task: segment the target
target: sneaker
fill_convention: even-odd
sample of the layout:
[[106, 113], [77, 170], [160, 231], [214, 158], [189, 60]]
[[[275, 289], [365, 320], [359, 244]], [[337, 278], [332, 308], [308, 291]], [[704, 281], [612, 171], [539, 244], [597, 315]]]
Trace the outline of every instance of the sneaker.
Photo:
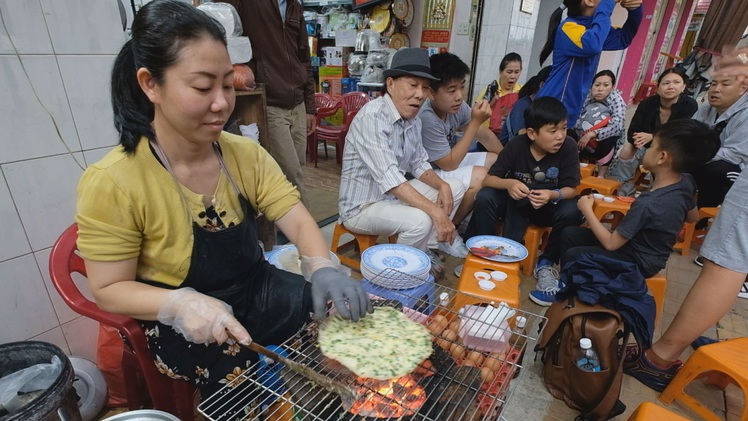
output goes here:
[[747, 281], [743, 283], [743, 284], [740, 291], [739, 290], [738, 297], [741, 298], [748, 299], [748, 281]]
[[536, 289], [540, 291], [544, 291], [551, 287], [555, 287], [558, 288], [558, 281], [560, 277], [559, 272], [551, 266], [544, 266], [534, 269], [533, 276], [538, 280]]
[[463, 268], [464, 265], [462, 264], [458, 264], [453, 270], [454, 275], [458, 277], [458, 279], [461, 275]]
[[704, 266], [704, 260], [703, 256], [699, 255], [694, 259], [694, 263], [699, 266], [702, 267]]
[[624, 373], [628, 374], [636, 379], [646, 386], [658, 392], [662, 392], [675, 376], [679, 368], [683, 365], [683, 361], [677, 360], [671, 363], [666, 367], [659, 367], [650, 361], [645, 352], [637, 348], [640, 351], [629, 357], [633, 360], [624, 361]]
[[436, 281], [442, 279], [444, 275], [445, 267], [443, 262], [439, 256], [432, 250], [429, 249], [425, 252], [430, 259], [431, 265], [430, 273]]
[[556, 300], [556, 294], [559, 290], [559, 286], [553, 286], [547, 288], [543, 290], [534, 290], [529, 293], [529, 298], [535, 303], [542, 306], [548, 307], [552, 305]]
[[455, 238], [451, 244], [448, 244], [443, 242], [439, 242], [437, 246], [439, 250], [456, 258], [462, 259], [467, 258], [468, 250], [460, 236], [456, 234]]

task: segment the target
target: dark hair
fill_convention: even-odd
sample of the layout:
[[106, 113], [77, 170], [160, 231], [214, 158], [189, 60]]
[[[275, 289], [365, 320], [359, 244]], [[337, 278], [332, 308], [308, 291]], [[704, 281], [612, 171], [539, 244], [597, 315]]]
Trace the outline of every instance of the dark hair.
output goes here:
[[675, 74], [679, 75], [682, 79], [684, 83], [687, 81], [687, 76], [685, 72], [682, 68], [678, 67], [673, 67], [665, 70], [661, 73], [657, 80], [657, 84], [659, 85], [662, 81], [664, 77], [670, 74]]
[[431, 72], [432, 75], [441, 80], [437, 81], [432, 81], [430, 85], [432, 90], [436, 91], [442, 86], [450, 83], [456, 80], [463, 81], [470, 72], [469, 66], [465, 63], [455, 54], [445, 52], [432, 55], [429, 57]]
[[518, 53], [514, 52], [510, 52], [503, 57], [500, 63], [499, 70], [503, 71], [509, 63], [514, 62], [519, 62], [520, 64], [520, 68], [522, 68], [522, 59], [520, 55]]
[[654, 131], [653, 136], [658, 139], [659, 148], [666, 151], [672, 155], [672, 167], [675, 172], [687, 172], [710, 161], [715, 156], [721, 145], [719, 134], [705, 123], [691, 119], [679, 119], [664, 124]]
[[551, 71], [552, 66], [546, 66], [538, 72], [538, 74], [530, 78], [520, 90], [517, 96], [520, 98], [536, 94], [540, 90], [541, 86], [547, 79]]
[[539, 131], [541, 127], [549, 124], [554, 125], [567, 120], [568, 116], [568, 111], [561, 101], [553, 97], [541, 97], [534, 100], [524, 113], [525, 125], [526, 128], [531, 128], [536, 131]]
[[606, 69], [601, 71], [600, 71], [596, 74], [594, 76], [592, 80], [593, 81], [593, 85], [597, 78], [604, 76], [607, 76], [611, 78], [613, 86], [614, 85], [616, 84], [616, 75], [610, 70]]
[[[556, 32], [561, 22], [562, 15], [564, 10], [561, 6], [556, 8], [550, 17], [546, 42], [541, 50], [539, 59], [541, 67], [553, 50]], [[581, 0], [563, 0], [563, 5], [566, 8], [568, 17], [574, 17], [581, 16], [583, 11]]]
[[132, 39], [125, 43], [115, 60], [111, 74], [111, 99], [113, 110], [115, 127], [119, 133], [120, 143], [126, 152], [133, 153], [142, 135], [155, 141], [155, 134], [152, 127], [154, 115], [154, 107], [139, 85], [136, 72], [141, 68], [147, 69], [157, 83], [162, 83], [165, 71], [179, 60], [180, 53], [187, 42], [207, 36], [226, 44], [223, 27], [207, 14], [182, 1], [176, 0], [155, 0], [142, 7], [135, 17], [132, 26]]

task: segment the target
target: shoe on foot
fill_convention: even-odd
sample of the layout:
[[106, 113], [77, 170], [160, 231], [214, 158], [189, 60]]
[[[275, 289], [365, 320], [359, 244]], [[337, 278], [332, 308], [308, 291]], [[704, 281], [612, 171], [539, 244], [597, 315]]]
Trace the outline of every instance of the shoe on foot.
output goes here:
[[533, 273], [534, 277], [538, 280], [536, 290], [543, 291], [552, 287], [558, 288], [558, 281], [560, 277], [559, 272], [551, 266], [543, 266], [535, 269]]
[[439, 280], [443, 278], [445, 269], [444, 263], [441, 259], [434, 251], [429, 249], [424, 253], [429, 257], [431, 264], [430, 274], [433, 276], [434, 280]]
[[468, 250], [460, 236], [456, 234], [455, 238], [451, 244], [448, 244], [444, 242], [439, 242], [437, 247], [441, 251], [452, 256], [457, 258], [464, 259], [468, 255]]
[[699, 266], [702, 267], [704, 266], [704, 260], [703, 256], [699, 255], [694, 259], [694, 263]]
[[624, 373], [633, 377], [646, 386], [658, 392], [662, 392], [675, 376], [679, 368], [684, 364], [679, 359], [671, 363], [666, 367], [661, 367], [651, 362], [647, 356], [645, 351], [640, 351], [637, 358], [631, 362], [624, 362]]
[[460, 264], [454, 267], [453, 272], [458, 278], [460, 277], [464, 266], [463, 264]]
[[556, 294], [559, 290], [559, 286], [552, 286], [542, 290], [534, 290], [529, 293], [529, 298], [535, 303], [542, 306], [548, 307], [552, 305], [556, 300]]
[[748, 281], [747, 281], [743, 283], [743, 284], [740, 291], [739, 290], [738, 297], [741, 298], [748, 299]]

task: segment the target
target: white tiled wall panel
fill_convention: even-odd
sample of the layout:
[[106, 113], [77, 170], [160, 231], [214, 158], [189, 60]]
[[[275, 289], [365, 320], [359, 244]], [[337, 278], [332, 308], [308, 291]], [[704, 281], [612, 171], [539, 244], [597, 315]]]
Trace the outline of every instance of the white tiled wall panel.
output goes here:
[[[40, 269], [44, 281], [44, 285], [49, 295], [58, 319], [62, 323], [69, 322], [81, 316], [68, 307], [62, 299], [52, 283], [49, 273], [49, 258], [51, 251], [50, 247], [42, 251], [34, 253], [37, 264]], [[89, 288], [86, 280], [76, 283], [81, 291], [90, 298]]]
[[30, 340], [39, 341], [50, 343], [55, 345], [62, 349], [66, 354], [71, 355], [70, 350], [61, 327], [56, 327], [35, 337], [30, 338]]
[[107, 146], [107, 147], [91, 150], [84, 151], [84, 158], [87, 167], [94, 163], [98, 161], [106, 155], [112, 148], [111, 146]]
[[125, 38], [120, 15], [116, 0], [103, 1], [99, 0], [77, 0], [73, 2], [56, 0], [39, 0], [41, 4], [54, 48], [55, 54], [117, 54]]
[[21, 255], [30, 253], [31, 249], [22, 225], [19, 216], [4, 178], [0, 182], [0, 220], [4, 221], [4, 226], [2, 238], [0, 242], [0, 261], [4, 261]]
[[2, 306], [0, 306], [0, 320], [4, 320], [4, 327], [0, 331], [0, 343], [24, 340], [48, 331], [58, 326], [59, 324], [49, 297], [43, 284], [42, 278], [33, 255], [28, 254], [21, 257], [0, 263], [0, 289], [2, 293]]
[[[4, 27], [0, 24], [0, 54], [15, 54], [9, 37]], [[0, 9], [0, 18], [2, 15], [2, 9]]]
[[[63, 230], [73, 222], [75, 207], [75, 193], [78, 180], [82, 174], [82, 170], [71, 155], [64, 154], [57, 156], [26, 161], [3, 165], [3, 171], [33, 250], [37, 251], [51, 246]], [[74, 158], [83, 163], [82, 154], [77, 153]]]
[[109, 82], [111, 69], [115, 55], [67, 55], [58, 57], [60, 71], [81, 144], [84, 150], [116, 145], [116, 130], [114, 129], [109, 90], [111, 86]]
[[[38, 0], [0, 0], [0, 13], [8, 33], [19, 54], [52, 54], [53, 52], [49, 34], [44, 19], [41, 6]], [[67, 4], [69, 2], [58, 2]], [[8, 52], [13, 53], [12, 49]]]
[[[0, 125], [3, 129], [3, 138], [7, 143], [0, 150], [0, 163], [22, 160], [62, 153], [65, 151], [64, 145], [60, 142], [53, 121], [36, 98], [18, 57], [13, 55], [0, 55]], [[46, 57], [25, 57], [23, 61], [29, 66], [29, 75], [34, 74], [41, 78], [33, 82], [39, 89], [41, 98], [51, 98], [58, 94], [47, 106], [50, 111], [59, 118], [62, 132], [74, 149], [79, 149], [79, 144], [75, 138], [69, 111], [62, 91], [59, 85], [55, 88], [49, 86], [49, 81], [60, 80], [59, 73], [53, 56]], [[49, 92], [41, 92], [41, 87], [51, 87]]]
[[81, 356], [92, 361], [96, 361], [96, 353], [99, 325], [96, 321], [82, 316], [72, 321], [62, 325], [62, 330], [67, 340], [72, 355]]

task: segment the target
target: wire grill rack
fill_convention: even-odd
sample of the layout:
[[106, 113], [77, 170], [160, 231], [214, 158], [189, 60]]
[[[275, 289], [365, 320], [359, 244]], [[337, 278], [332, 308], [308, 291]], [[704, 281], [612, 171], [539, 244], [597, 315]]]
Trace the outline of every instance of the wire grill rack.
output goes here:
[[[198, 406], [198, 411], [211, 421], [244, 420], [275, 421], [313, 420], [357, 420], [396, 419], [426, 421], [499, 420], [513, 392], [512, 381], [521, 371], [524, 351], [537, 341], [538, 329], [545, 317], [521, 310], [505, 308], [502, 318], [487, 319], [478, 306], [500, 308], [500, 304], [487, 302], [483, 299], [433, 283], [410, 290], [388, 290], [376, 284], [391, 284], [411, 276], [388, 268], [365, 286], [375, 306], [390, 306], [400, 309], [413, 321], [426, 325], [433, 335], [434, 343], [432, 356], [409, 375], [389, 383], [359, 378], [338, 363], [322, 356], [317, 341], [319, 322], [312, 321], [278, 347], [273, 347], [275, 351], [355, 391], [358, 396], [371, 396], [364, 402], [345, 402], [336, 394], [268, 359], [264, 359], [248, 368]], [[491, 344], [503, 341], [493, 352], [467, 347], [471, 337], [489, 338]], [[512, 328], [519, 316], [526, 318], [525, 331]], [[463, 309], [453, 307], [453, 303], [472, 303]], [[440, 299], [444, 293], [449, 297], [444, 303]], [[327, 313], [334, 316], [334, 308]]]

